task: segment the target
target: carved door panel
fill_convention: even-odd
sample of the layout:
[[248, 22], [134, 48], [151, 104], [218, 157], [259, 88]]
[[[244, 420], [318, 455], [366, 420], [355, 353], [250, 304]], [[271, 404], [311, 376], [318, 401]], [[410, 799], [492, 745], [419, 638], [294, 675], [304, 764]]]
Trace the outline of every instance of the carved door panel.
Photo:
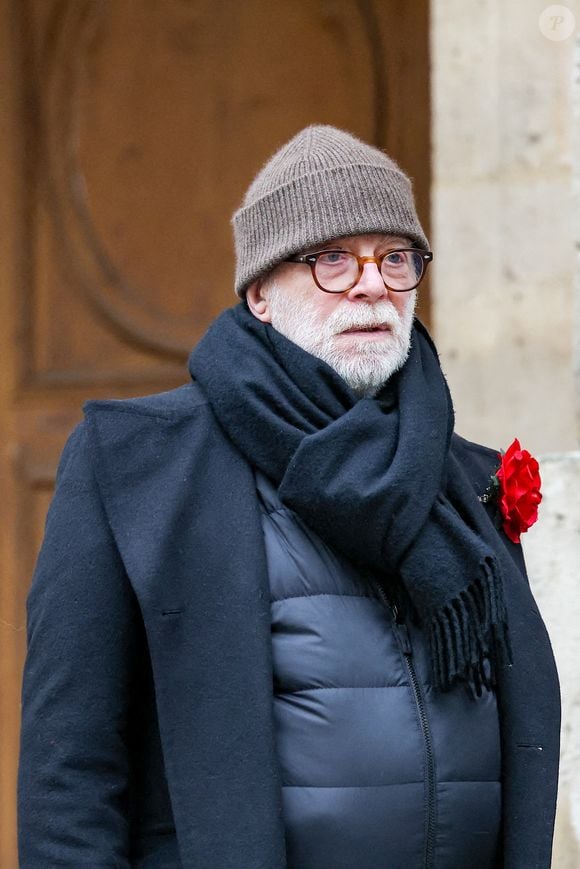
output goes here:
[[379, 0], [57, 0], [0, 0], [0, 109], [4, 134], [0, 139], [2, 219], [0, 265], [2, 364], [0, 375], [1, 477], [3, 500], [0, 632], [1, 737], [0, 866], [16, 868], [14, 799], [21, 667], [25, 648], [24, 604], [52, 488], [58, 455], [87, 398], [131, 395], [169, 388], [185, 380], [187, 353], [217, 313], [237, 300], [232, 291], [233, 257], [229, 220], [251, 178], [275, 148], [309, 122], [327, 122], [348, 129], [386, 149], [414, 179], [421, 217], [428, 230], [429, 153], [428, 12], [426, 0], [411, 4]]

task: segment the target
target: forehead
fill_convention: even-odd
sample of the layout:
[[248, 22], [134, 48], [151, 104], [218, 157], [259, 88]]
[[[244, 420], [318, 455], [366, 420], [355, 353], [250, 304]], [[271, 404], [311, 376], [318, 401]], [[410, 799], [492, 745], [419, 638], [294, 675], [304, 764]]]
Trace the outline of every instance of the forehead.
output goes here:
[[308, 251], [320, 250], [321, 248], [338, 247], [342, 247], [354, 250], [364, 247], [399, 246], [407, 247], [411, 245], [410, 239], [404, 236], [389, 234], [381, 234], [377, 233], [351, 236], [346, 236], [330, 239], [322, 243], [309, 247]]

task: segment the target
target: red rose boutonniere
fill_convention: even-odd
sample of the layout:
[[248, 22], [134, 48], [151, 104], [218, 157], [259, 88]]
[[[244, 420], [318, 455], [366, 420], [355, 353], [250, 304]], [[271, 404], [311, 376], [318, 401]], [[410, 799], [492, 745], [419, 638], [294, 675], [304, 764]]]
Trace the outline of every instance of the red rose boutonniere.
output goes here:
[[500, 466], [492, 478], [489, 490], [479, 499], [485, 502], [496, 500], [503, 520], [502, 527], [509, 539], [515, 543], [520, 543], [520, 534], [528, 530], [538, 519], [538, 506], [542, 499], [542, 495], [540, 491], [541, 481], [538, 461], [526, 450], [521, 448], [519, 440], [516, 438], [506, 451], [499, 454]]

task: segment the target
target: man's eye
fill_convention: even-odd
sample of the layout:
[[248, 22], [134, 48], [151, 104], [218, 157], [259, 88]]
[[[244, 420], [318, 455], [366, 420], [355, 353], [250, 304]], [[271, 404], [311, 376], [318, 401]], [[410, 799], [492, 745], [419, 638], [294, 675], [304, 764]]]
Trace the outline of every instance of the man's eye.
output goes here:
[[401, 265], [405, 263], [406, 259], [405, 255], [401, 252], [396, 251], [389, 254], [385, 257], [385, 261], [390, 265]]
[[321, 254], [318, 258], [319, 263], [322, 265], [338, 265], [346, 263], [348, 260], [348, 254], [338, 251], [330, 251]]

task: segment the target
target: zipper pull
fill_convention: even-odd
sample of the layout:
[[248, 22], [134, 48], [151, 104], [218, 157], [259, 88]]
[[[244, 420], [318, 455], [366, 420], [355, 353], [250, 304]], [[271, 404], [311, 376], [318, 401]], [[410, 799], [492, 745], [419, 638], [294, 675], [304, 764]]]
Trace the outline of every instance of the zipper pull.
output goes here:
[[406, 624], [400, 617], [399, 611], [395, 603], [391, 601], [390, 606], [393, 616], [393, 626], [400, 648], [404, 655], [412, 655], [412, 650], [409, 632]]
[[394, 631], [400, 647], [403, 654], [407, 656], [412, 656], [412, 650], [409, 633], [407, 626], [404, 622], [399, 622], [395, 617], [393, 624]]
[[393, 618], [393, 629], [397, 640], [403, 655], [409, 656], [413, 654], [407, 625], [400, 618], [399, 612], [395, 603], [389, 600], [384, 590], [380, 584], [377, 584], [377, 589], [385, 607], [391, 610]]

